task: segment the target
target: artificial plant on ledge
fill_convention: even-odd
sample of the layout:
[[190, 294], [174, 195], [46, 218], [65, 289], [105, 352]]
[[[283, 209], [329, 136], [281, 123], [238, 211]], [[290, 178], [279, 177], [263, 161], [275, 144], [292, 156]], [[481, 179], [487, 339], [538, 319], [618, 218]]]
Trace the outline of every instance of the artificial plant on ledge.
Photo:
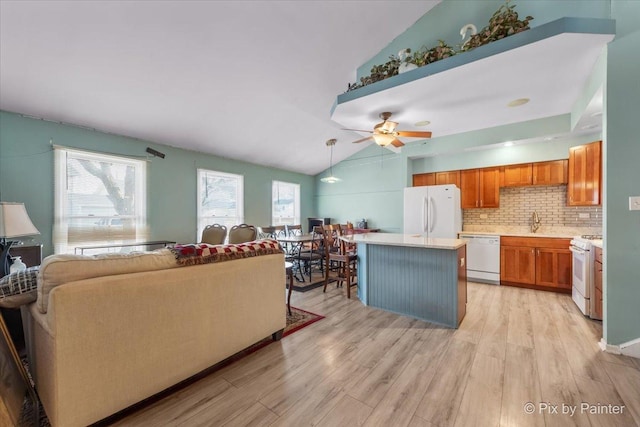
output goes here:
[[386, 63], [379, 65], [374, 65], [369, 76], [360, 78], [359, 82], [348, 84], [347, 92], [354, 90], [399, 74], [400, 67], [404, 64], [414, 64], [417, 68], [475, 48], [521, 32], [529, 29], [529, 22], [535, 18], [528, 16], [523, 20], [519, 20], [518, 13], [514, 10], [516, 5], [510, 5], [510, 0], [506, 0], [505, 4], [501, 6], [491, 17], [488, 25], [481, 30], [478, 34], [472, 35], [470, 39], [461, 46], [458, 52], [444, 41], [439, 39], [439, 45], [429, 48], [423, 47], [412, 53], [409, 48], [400, 51], [399, 56], [391, 55]]

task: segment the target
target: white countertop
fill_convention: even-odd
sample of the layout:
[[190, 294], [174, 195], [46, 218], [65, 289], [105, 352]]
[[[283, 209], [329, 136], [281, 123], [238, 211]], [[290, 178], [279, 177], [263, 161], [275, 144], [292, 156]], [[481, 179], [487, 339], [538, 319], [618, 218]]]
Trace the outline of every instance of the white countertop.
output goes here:
[[597, 248], [603, 249], [603, 240], [592, 240], [590, 241], [592, 245], [592, 246], [599, 247]]
[[465, 225], [461, 234], [480, 235], [503, 236], [526, 237], [564, 238], [573, 238], [573, 237], [587, 234], [591, 235], [602, 234], [602, 228], [578, 227], [552, 226], [543, 225], [536, 233], [532, 233], [529, 226], [501, 226], [499, 225], [491, 226]]
[[367, 233], [340, 237], [345, 241], [350, 242], [381, 245], [412, 247], [440, 249], [456, 250], [461, 247], [466, 245], [466, 241], [459, 239], [433, 238], [428, 238], [418, 234], [377, 233]]

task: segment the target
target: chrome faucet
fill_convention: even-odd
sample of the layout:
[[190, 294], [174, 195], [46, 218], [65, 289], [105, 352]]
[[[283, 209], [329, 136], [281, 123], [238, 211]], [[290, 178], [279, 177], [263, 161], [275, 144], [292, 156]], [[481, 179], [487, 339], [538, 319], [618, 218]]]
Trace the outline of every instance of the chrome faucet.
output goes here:
[[533, 233], [534, 233], [540, 228], [541, 224], [541, 220], [537, 212], [535, 210], [533, 213], [531, 230], [532, 232]]

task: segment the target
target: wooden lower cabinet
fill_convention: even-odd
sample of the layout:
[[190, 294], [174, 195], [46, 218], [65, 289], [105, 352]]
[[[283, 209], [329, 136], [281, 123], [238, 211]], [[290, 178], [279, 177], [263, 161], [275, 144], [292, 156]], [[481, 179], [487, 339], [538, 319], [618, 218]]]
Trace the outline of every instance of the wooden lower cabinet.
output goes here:
[[529, 284], [535, 284], [535, 248], [508, 246], [501, 246], [501, 281]]
[[602, 253], [602, 249], [598, 248], [595, 248], [594, 276], [595, 286], [595, 295], [591, 297], [596, 299], [595, 300], [594, 312], [591, 317], [597, 319], [603, 319], [603, 274]]
[[503, 236], [501, 240], [501, 275], [500, 279], [502, 284], [519, 286], [570, 293], [572, 286], [572, 255], [569, 249], [570, 239], [555, 238], [517, 237]]
[[572, 286], [571, 280], [572, 276], [572, 253], [567, 249], [554, 249], [538, 248], [536, 251], [536, 284], [540, 286], [555, 287], [568, 290], [571, 290]]

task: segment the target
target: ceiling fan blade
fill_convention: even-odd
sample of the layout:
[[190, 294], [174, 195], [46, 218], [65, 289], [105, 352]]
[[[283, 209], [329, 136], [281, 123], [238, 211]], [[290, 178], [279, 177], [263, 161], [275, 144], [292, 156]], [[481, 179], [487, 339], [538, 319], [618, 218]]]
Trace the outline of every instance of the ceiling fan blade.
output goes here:
[[432, 132], [428, 131], [397, 131], [397, 136], [404, 137], [425, 138], [431, 138], [432, 134]]
[[396, 147], [401, 147], [405, 145], [403, 142], [396, 138], [391, 142], [391, 146], [392, 145]]
[[363, 130], [351, 129], [343, 128], [340, 130], [344, 130], [358, 132], [369, 133], [373, 133], [373, 131], [369, 130]]
[[374, 138], [371, 136], [367, 137], [351, 142], [354, 143], [360, 143], [368, 140]]

